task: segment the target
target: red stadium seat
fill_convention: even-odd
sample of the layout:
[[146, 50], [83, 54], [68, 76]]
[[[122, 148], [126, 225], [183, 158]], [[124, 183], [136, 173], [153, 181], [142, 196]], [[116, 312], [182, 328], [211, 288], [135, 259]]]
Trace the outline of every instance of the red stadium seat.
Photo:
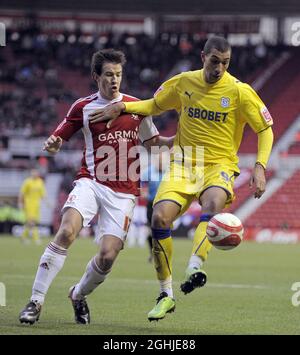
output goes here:
[[299, 186], [300, 180], [300, 170], [297, 170], [271, 197], [244, 222], [245, 227], [264, 227], [283, 228], [281, 227], [290, 228], [300, 228], [300, 212], [299, 208], [300, 192]]

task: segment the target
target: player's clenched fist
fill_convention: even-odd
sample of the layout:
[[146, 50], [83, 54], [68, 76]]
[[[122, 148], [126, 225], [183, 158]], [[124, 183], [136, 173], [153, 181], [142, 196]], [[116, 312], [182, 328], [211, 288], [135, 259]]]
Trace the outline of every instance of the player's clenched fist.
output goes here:
[[44, 142], [43, 150], [45, 151], [49, 151], [47, 152], [56, 154], [60, 149], [62, 145], [63, 141], [61, 137], [52, 135]]
[[250, 179], [250, 184], [249, 182], [250, 188], [256, 187], [255, 188], [254, 196], [255, 198], [259, 198], [264, 194], [266, 187], [266, 183], [265, 170], [263, 166], [261, 164], [257, 163], [253, 171], [252, 175]]

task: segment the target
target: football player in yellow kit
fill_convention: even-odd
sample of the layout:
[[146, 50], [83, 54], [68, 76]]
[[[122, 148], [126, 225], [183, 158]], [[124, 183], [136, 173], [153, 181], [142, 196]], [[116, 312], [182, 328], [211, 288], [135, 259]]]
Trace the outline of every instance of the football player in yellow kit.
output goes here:
[[[154, 201], [152, 224], [153, 250], [156, 271], [161, 291], [155, 306], [148, 314], [148, 320], [160, 320], [175, 309], [175, 303], [172, 287], [172, 248], [171, 228], [172, 222], [187, 210], [193, 200], [197, 198], [202, 207], [202, 213], [199, 225], [195, 233], [191, 255], [186, 272], [185, 280], [181, 285], [181, 290], [186, 294], [205, 284], [207, 276], [202, 267], [212, 246], [206, 236], [206, 228], [209, 220], [234, 200], [233, 186], [235, 177], [239, 175], [238, 160], [237, 153], [242, 139], [244, 127], [248, 123], [258, 137], [258, 154], [249, 185], [255, 188], [254, 197], [259, 199], [264, 192], [266, 184], [265, 171], [273, 143], [272, 118], [264, 103], [249, 85], [241, 82], [227, 72], [231, 56], [231, 47], [225, 38], [213, 35], [206, 43], [202, 53], [203, 69], [179, 74], [163, 83], [152, 99], [136, 102], [117, 103], [102, 110], [95, 111], [89, 119], [93, 122], [108, 120], [110, 126], [122, 111], [145, 115], [157, 115], [165, 111], [173, 109], [177, 110], [180, 116], [174, 147], [186, 152], [186, 147], [192, 147], [192, 152], [187, 159], [183, 153], [183, 159], [172, 159], [168, 174], [161, 183]], [[195, 152], [199, 147], [203, 147], [203, 155], [199, 157]], [[187, 170], [185, 164], [188, 159], [192, 166]]]
[[25, 215], [26, 221], [23, 233], [21, 238], [23, 242], [27, 242], [30, 231], [32, 231], [32, 238], [38, 245], [40, 242], [39, 235], [37, 226], [40, 220], [40, 201], [44, 198], [46, 194], [45, 187], [43, 180], [41, 179], [37, 170], [33, 169], [30, 177], [26, 178], [21, 187], [19, 197], [19, 207], [23, 208]]

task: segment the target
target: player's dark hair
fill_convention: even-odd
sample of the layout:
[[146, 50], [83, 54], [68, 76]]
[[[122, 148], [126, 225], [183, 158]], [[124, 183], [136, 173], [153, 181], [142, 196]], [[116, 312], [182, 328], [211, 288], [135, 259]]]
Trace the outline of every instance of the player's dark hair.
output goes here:
[[229, 43], [224, 37], [218, 36], [212, 36], [205, 43], [203, 51], [205, 55], [207, 55], [213, 50], [211, 49], [215, 49], [222, 53], [227, 52], [225, 51], [231, 50], [231, 47]]
[[92, 57], [91, 66], [91, 75], [94, 72], [99, 75], [101, 75], [102, 71], [103, 63], [107, 62], [124, 65], [126, 63], [126, 59], [125, 54], [121, 51], [120, 51], [110, 48], [111, 49], [106, 49], [100, 50], [94, 53]]

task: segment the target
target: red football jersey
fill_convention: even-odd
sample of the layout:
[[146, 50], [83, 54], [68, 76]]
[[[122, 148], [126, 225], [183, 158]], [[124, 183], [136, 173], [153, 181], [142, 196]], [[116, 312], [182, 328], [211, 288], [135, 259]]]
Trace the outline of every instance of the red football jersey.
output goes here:
[[139, 144], [139, 140], [143, 142], [152, 138], [159, 134], [150, 116], [148, 117], [133, 114], [123, 113], [117, 120], [116, 119], [108, 130], [106, 127], [107, 122], [103, 122], [91, 123], [88, 119], [88, 115], [98, 109], [119, 101], [136, 101], [139, 99], [126, 95], [122, 94], [116, 99], [109, 101], [101, 97], [99, 92], [90, 96], [77, 100], [71, 107], [67, 115], [53, 133], [53, 135], [58, 136], [65, 140], [69, 140], [80, 128], [83, 132], [85, 143], [81, 167], [76, 178], [86, 177], [95, 180], [117, 192], [139, 195], [140, 182], [139, 177], [139, 156], [137, 148]]

